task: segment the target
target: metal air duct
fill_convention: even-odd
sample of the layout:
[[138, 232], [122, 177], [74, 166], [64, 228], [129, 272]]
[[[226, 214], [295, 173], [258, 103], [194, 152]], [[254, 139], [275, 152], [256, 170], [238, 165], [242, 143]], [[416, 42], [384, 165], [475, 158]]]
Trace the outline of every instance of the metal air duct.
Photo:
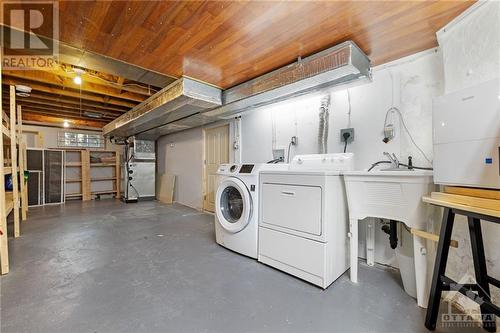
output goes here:
[[186, 78], [179, 79], [120, 117], [104, 127], [103, 131], [106, 136], [119, 136], [126, 137], [134, 135], [140, 138], [149, 139], [155, 139], [160, 136], [207, 124], [222, 119], [232, 118], [242, 112], [258, 107], [319, 90], [352, 83], [364, 80], [371, 81], [371, 68], [369, 59], [351, 40], [343, 43], [256, 78], [222, 92], [218, 88]]
[[[136, 136], [140, 138], [146, 137], [155, 138], [166, 133], [154, 129], [156, 129], [176, 121], [198, 114], [202, 111], [221, 105], [221, 90], [215, 87], [187, 78], [182, 78], [177, 80], [157, 93], [135, 107], [103, 127], [103, 135], [108, 136], [125, 137]], [[144, 134], [148, 132], [152, 135]]]
[[297, 62], [281, 68], [229, 89], [223, 92], [223, 105], [219, 107], [204, 113], [205, 116], [221, 118], [230, 118], [244, 111], [326, 88], [355, 82], [361, 80], [372, 81], [370, 60], [358, 47], [353, 41], [347, 41], [338, 45], [303, 59], [299, 58]]

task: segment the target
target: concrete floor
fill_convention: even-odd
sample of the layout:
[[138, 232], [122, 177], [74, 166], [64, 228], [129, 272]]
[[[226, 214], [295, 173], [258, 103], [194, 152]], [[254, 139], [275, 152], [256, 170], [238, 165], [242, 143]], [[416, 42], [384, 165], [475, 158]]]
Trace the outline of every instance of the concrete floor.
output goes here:
[[[229, 251], [217, 245], [214, 240], [213, 216], [179, 205], [168, 206], [155, 202], [146, 202], [126, 205], [114, 200], [83, 202], [71, 202], [64, 205], [30, 209], [29, 220], [22, 224], [22, 236], [16, 240], [10, 239], [11, 272], [1, 278], [1, 332], [279, 332], [428, 332], [423, 325], [425, 312], [402, 289], [399, 275], [396, 271], [360, 266], [360, 283], [355, 285], [344, 275], [325, 291], [252, 260]], [[443, 332], [456, 332], [456, 329], [437, 330]]]

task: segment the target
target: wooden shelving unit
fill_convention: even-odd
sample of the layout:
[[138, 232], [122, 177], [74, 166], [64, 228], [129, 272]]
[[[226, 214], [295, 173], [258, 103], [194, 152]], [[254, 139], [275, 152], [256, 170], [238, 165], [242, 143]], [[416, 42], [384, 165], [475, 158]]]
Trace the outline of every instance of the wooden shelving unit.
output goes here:
[[120, 155], [115, 151], [91, 150], [89, 152], [90, 164], [90, 193], [92, 198], [102, 195], [113, 195], [117, 198], [120, 198]]
[[88, 151], [84, 150], [69, 150], [65, 150], [65, 199], [76, 199], [89, 200], [90, 198], [86, 194], [86, 184], [89, 180], [89, 171], [87, 165], [88, 155]]
[[91, 200], [97, 196], [108, 194], [120, 199], [120, 156], [116, 151], [94, 150], [65, 150], [65, 199], [77, 200], [80, 199], [84, 201]]
[[[13, 214], [14, 224], [14, 238], [20, 237], [20, 219], [25, 220], [27, 216], [27, 187], [24, 180], [24, 174], [26, 162], [26, 146], [22, 138], [22, 121], [21, 106], [16, 104], [15, 86], [9, 86], [9, 116], [2, 110], [0, 145], [0, 174], [0, 268], [1, 274], [5, 274], [9, 272], [8, 238], [7, 219], [10, 214]], [[12, 178], [12, 191], [5, 191], [5, 176], [10, 174]], [[1, 81], [0, 84], [0, 107], [2, 103]], [[17, 179], [21, 180], [20, 185]]]

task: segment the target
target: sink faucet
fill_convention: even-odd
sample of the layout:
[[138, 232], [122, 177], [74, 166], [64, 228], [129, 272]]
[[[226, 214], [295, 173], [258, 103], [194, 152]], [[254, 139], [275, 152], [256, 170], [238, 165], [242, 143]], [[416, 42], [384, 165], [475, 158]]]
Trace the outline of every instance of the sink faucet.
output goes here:
[[392, 165], [392, 167], [397, 168], [399, 168], [400, 164], [399, 160], [393, 152], [391, 156], [391, 154], [387, 152], [382, 153], [391, 161]]

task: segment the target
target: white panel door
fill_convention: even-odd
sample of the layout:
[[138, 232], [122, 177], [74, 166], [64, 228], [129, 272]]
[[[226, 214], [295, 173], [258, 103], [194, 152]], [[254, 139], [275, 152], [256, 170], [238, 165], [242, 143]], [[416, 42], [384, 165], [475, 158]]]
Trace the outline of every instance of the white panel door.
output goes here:
[[204, 173], [205, 188], [203, 208], [208, 211], [213, 212], [215, 211], [215, 196], [217, 183], [216, 181], [217, 177], [216, 173], [219, 165], [225, 163], [229, 163], [229, 125], [224, 125], [219, 127], [211, 128], [205, 130], [205, 164]]

